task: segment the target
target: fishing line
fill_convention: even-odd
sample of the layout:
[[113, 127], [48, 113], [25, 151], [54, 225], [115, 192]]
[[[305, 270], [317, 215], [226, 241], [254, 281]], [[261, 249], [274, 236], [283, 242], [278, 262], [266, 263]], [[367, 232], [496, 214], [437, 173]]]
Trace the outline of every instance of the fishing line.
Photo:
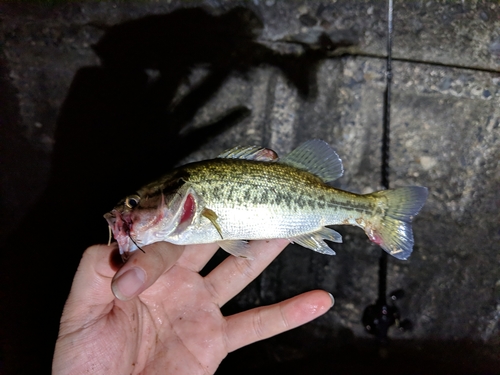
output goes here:
[[129, 233], [129, 237], [133, 243], [137, 246], [137, 248], [143, 252], [144, 254], [145, 252], [136, 242]]

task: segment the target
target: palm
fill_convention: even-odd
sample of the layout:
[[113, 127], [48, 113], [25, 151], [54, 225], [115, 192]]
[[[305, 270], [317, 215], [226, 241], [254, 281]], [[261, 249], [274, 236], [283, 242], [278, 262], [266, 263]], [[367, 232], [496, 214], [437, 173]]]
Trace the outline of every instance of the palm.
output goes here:
[[[256, 241], [251, 245], [255, 248], [256, 260], [250, 261], [233, 257], [228, 258], [205, 278], [198, 273], [218, 248], [213, 245], [187, 246], [182, 255], [168, 271], [162, 273], [150, 287], [138, 296], [128, 301], [122, 301], [115, 298], [110, 289], [110, 284], [115, 272], [109, 264], [109, 248], [101, 246], [87, 250], [88, 257], [98, 257], [92, 272], [83, 272], [81, 264], [63, 315], [54, 360], [54, 373], [82, 373], [89, 370], [93, 373], [192, 374], [213, 374], [227, 353], [250, 343], [273, 335], [304, 323], [327, 311], [331, 303], [327, 293], [318, 291], [303, 295], [276, 305], [251, 310], [228, 317], [222, 316], [220, 308], [263, 270], [287, 243], [275, 241], [263, 246], [262, 241]], [[86, 293], [78, 293], [79, 286], [85, 286]], [[147, 259], [139, 254], [136, 259]], [[108, 249], [108, 255], [102, 249]]]
[[[104, 330], [102, 347], [115, 347], [111, 358], [123, 358], [116, 373], [124, 373], [133, 367], [137, 373], [145, 372], [157, 374], [166, 369], [176, 367], [179, 373], [184, 374], [213, 373], [220, 362], [228, 352], [227, 346], [224, 340], [225, 320], [221, 313], [215, 297], [207, 288], [203, 278], [197, 273], [176, 264], [168, 273], [164, 275], [149, 289], [133, 300], [125, 302], [116, 300], [111, 310], [103, 319], [103, 327], [97, 329]], [[118, 348], [115, 343], [121, 343]], [[118, 331], [115, 327], [122, 327]]]

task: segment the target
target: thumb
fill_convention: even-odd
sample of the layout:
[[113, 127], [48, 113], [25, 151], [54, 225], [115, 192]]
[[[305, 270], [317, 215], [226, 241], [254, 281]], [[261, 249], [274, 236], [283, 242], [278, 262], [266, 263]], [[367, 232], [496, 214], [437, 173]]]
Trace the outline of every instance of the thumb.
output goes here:
[[159, 277], [171, 268], [182, 254], [184, 247], [165, 242], [158, 242], [143, 247], [144, 253], [139, 251], [135, 251], [128, 260], [126, 264], [117, 272], [112, 281], [112, 290], [114, 295], [119, 299], [124, 301], [129, 300], [135, 297], [151, 286]]

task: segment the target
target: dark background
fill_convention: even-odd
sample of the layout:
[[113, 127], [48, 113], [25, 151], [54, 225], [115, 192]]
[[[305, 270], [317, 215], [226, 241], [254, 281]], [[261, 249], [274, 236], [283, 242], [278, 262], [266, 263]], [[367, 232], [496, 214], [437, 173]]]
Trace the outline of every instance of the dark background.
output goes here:
[[[385, 1], [287, 2], [268, 1], [106, 2], [5, 3], [0, 5], [0, 175], [2, 311], [2, 353], [5, 373], [48, 373], [60, 313], [82, 252], [90, 244], [107, 241], [107, 226], [102, 216], [118, 199], [177, 164], [216, 156], [224, 149], [242, 144], [267, 145], [283, 155], [305, 139], [322, 138], [332, 144], [343, 160], [346, 174], [338, 183], [341, 188], [364, 193], [380, 188], [386, 21]], [[363, 373], [498, 373], [500, 345], [499, 188], [500, 6], [493, 2], [394, 2], [394, 82], [391, 104], [390, 182], [393, 187], [416, 184], [430, 187], [429, 200], [414, 224], [416, 246], [410, 261], [389, 260], [388, 289], [404, 289], [406, 296], [397, 303], [403, 317], [413, 321], [412, 332], [390, 331], [391, 343], [381, 349], [361, 324], [362, 311], [376, 300], [379, 249], [358, 229], [340, 227], [345, 243], [334, 246], [338, 256], [328, 257], [292, 245], [250, 286], [224, 308], [226, 313], [272, 303], [310, 289], [325, 288], [336, 297], [336, 306], [323, 317], [303, 327], [230, 354], [217, 373]]]

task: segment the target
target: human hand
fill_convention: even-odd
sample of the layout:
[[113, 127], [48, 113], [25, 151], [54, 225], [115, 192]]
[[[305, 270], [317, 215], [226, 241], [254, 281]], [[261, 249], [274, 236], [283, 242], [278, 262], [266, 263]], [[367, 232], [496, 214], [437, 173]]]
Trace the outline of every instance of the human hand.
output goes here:
[[256, 308], [224, 318], [219, 309], [261, 273], [289, 242], [283, 240], [249, 242], [255, 261], [230, 256], [204, 278], [198, 273], [218, 249], [216, 244], [179, 246], [163, 242], [144, 247], [146, 254], [136, 251], [117, 273], [112, 261], [112, 255], [117, 253], [116, 247], [100, 245], [87, 249], [82, 258], [63, 312], [53, 363], [53, 374], [105, 373], [110, 374], [213, 374], [225, 356], [230, 352], [249, 344], [278, 334], [301, 325], [325, 313], [334, 303], [328, 292], [318, 290], [305, 293], [274, 305]]

